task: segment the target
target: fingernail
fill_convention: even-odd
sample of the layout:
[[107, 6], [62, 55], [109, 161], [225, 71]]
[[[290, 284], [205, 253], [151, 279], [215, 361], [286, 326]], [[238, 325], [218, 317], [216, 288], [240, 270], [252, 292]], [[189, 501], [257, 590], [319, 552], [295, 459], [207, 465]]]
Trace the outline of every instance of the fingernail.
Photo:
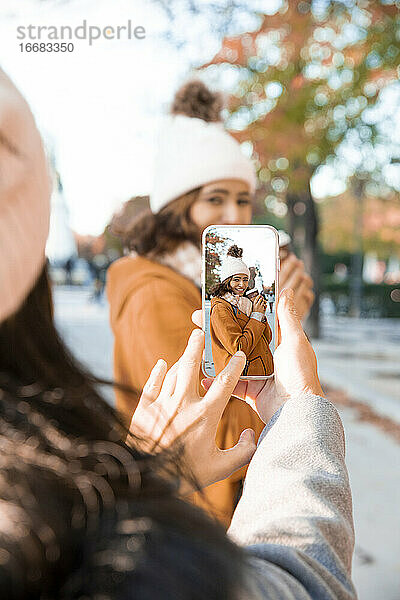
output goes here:
[[192, 337], [201, 337], [205, 334], [204, 333], [201, 329], [196, 328], [198, 329], [194, 329], [191, 334]]
[[233, 356], [233, 358], [240, 357], [242, 357], [246, 358], [246, 356], [244, 352], [242, 351], [237, 351]]
[[240, 441], [255, 441], [255, 434], [254, 430], [250, 429], [247, 429], [243, 431], [240, 436]]

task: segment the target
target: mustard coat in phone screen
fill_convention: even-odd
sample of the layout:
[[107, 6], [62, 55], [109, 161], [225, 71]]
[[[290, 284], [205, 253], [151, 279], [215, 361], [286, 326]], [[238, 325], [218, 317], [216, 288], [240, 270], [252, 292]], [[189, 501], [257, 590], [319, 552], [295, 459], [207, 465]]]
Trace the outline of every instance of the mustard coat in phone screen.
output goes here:
[[211, 300], [210, 327], [212, 353], [216, 374], [221, 371], [235, 352], [242, 350], [246, 355], [246, 366], [243, 372], [243, 376], [265, 376], [273, 373], [273, 359], [269, 344], [272, 338], [272, 332], [267, 322], [263, 323], [248, 316], [223, 298], [214, 296]]

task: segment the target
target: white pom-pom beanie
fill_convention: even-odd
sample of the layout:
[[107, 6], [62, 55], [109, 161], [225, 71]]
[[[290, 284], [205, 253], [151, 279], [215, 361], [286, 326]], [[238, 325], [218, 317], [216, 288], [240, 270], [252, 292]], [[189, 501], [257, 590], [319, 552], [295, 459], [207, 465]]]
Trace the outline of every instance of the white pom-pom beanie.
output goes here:
[[220, 276], [221, 282], [234, 275], [244, 274], [250, 277], [250, 273], [249, 269], [242, 259], [233, 256], [227, 255], [223, 260], [221, 265]]
[[0, 68], [0, 166], [1, 170], [0, 187], [0, 322], [5, 319], [17, 310], [33, 286], [45, 261], [45, 247], [49, 226], [51, 184], [41, 138], [28, 105], [4, 72]]
[[223, 122], [207, 122], [199, 118], [194, 118], [178, 114], [165, 117], [159, 132], [158, 148], [154, 168], [154, 186], [150, 198], [150, 205], [153, 213], [157, 213], [171, 201], [192, 190], [217, 180], [228, 179], [236, 179], [245, 181], [249, 184], [250, 192], [254, 192], [256, 185], [256, 179], [255, 170], [251, 160], [242, 153], [239, 143], [224, 129]]

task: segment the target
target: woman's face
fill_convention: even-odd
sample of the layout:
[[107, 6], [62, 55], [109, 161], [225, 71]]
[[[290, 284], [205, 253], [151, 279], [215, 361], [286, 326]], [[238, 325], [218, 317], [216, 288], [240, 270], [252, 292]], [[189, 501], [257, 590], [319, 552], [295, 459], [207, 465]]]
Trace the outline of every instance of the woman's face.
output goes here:
[[249, 277], [247, 275], [243, 274], [237, 274], [231, 277], [230, 286], [232, 290], [232, 292], [236, 295], [243, 296], [245, 292], [247, 289], [249, 281]]
[[252, 205], [250, 191], [248, 183], [240, 180], [230, 179], [224, 179], [205, 185], [201, 189], [198, 197], [190, 209], [190, 218], [194, 224], [198, 227], [201, 232], [209, 225], [246, 225], [251, 223], [252, 215]]

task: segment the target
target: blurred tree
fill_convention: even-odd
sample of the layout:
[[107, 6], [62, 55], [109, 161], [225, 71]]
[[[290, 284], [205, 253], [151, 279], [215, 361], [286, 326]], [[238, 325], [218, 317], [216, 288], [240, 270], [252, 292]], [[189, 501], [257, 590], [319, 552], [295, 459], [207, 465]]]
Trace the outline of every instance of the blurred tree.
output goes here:
[[232, 239], [225, 237], [221, 237], [215, 230], [210, 230], [206, 236], [206, 242], [205, 246], [206, 250], [206, 262], [205, 285], [205, 292], [207, 297], [208, 297], [213, 286], [220, 282], [219, 279], [218, 268], [221, 264], [220, 258], [224, 253], [228, 246], [234, 243]]
[[[151, 0], [154, 6], [160, 7], [175, 26], [168, 29], [161, 35], [183, 50], [193, 36], [180, 19], [190, 17], [195, 29], [202, 24], [208, 40], [235, 34], [245, 28], [254, 29], [248, 33], [224, 38], [220, 52], [206, 66], [230, 67], [238, 76], [239, 82], [231, 98], [228, 123], [239, 140], [246, 143], [248, 151], [254, 158], [261, 184], [255, 221], [262, 222], [260, 203], [272, 214], [278, 227], [284, 215], [296, 246], [301, 249], [305, 262], [315, 281], [317, 299], [313, 308], [309, 330], [312, 335], [318, 335], [318, 313], [319, 273], [317, 240], [318, 230], [318, 215], [310, 190], [310, 181], [320, 166], [331, 163], [337, 169], [342, 168], [335, 158], [339, 149], [349, 144], [367, 158], [354, 165], [350, 185], [354, 192], [360, 192], [359, 215], [363, 214], [365, 193], [371, 183], [378, 188], [377, 195], [385, 188], [382, 165], [375, 158], [387, 143], [390, 133], [381, 129], [378, 122], [365, 117], [370, 107], [376, 105], [381, 90], [399, 76], [399, 2], [387, 0], [301, 0], [283, 1], [280, 9], [274, 15], [266, 15], [270, 3], [262, 0]], [[357, 256], [362, 255], [364, 230], [356, 222], [352, 233], [359, 238]], [[360, 261], [356, 256], [354, 263], [360, 277]], [[264, 12], [256, 12], [261, 5]], [[391, 160], [386, 152], [386, 162]], [[368, 163], [375, 160], [375, 167]]]
[[[400, 202], [393, 190], [389, 196], [384, 198], [371, 195], [367, 188], [365, 192], [364, 206], [362, 223], [363, 237], [363, 252], [375, 252], [379, 259], [387, 260], [391, 256], [400, 256]], [[349, 190], [339, 196], [324, 199], [319, 204], [320, 224], [320, 239], [322, 248], [329, 254], [334, 254], [343, 252], [354, 253], [354, 226], [356, 211], [356, 200]], [[339, 213], [341, 217], [339, 221], [337, 217]]]
[[[228, 123], [236, 137], [245, 144], [255, 160], [260, 181], [267, 196], [265, 200], [268, 209], [282, 212], [282, 204], [286, 202], [289, 230], [296, 244], [301, 246], [304, 259], [316, 285], [317, 299], [319, 290], [319, 274], [317, 241], [318, 227], [317, 211], [310, 191], [310, 181], [316, 170], [328, 160], [347, 137], [349, 130], [357, 130], [362, 139], [368, 139], [372, 144], [378, 135], [376, 123], [365, 123], [362, 115], [368, 106], [375, 104], [380, 90], [391, 81], [397, 79], [399, 28], [399, 11], [395, 4], [359, 0], [351, 2], [316, 2], [296, 0], [285, 4], [275, 15], [263, 17], [261, 25], [257, 30], [235, 37], [226, 37], [219, 52], [204, 68], [216, 65], [234, 65], [238, 73], [238, 84], [230, 98]], [[309, 330], [312, 335], [318, 335], [318, 301], [316, 301], [311, 316]]]

